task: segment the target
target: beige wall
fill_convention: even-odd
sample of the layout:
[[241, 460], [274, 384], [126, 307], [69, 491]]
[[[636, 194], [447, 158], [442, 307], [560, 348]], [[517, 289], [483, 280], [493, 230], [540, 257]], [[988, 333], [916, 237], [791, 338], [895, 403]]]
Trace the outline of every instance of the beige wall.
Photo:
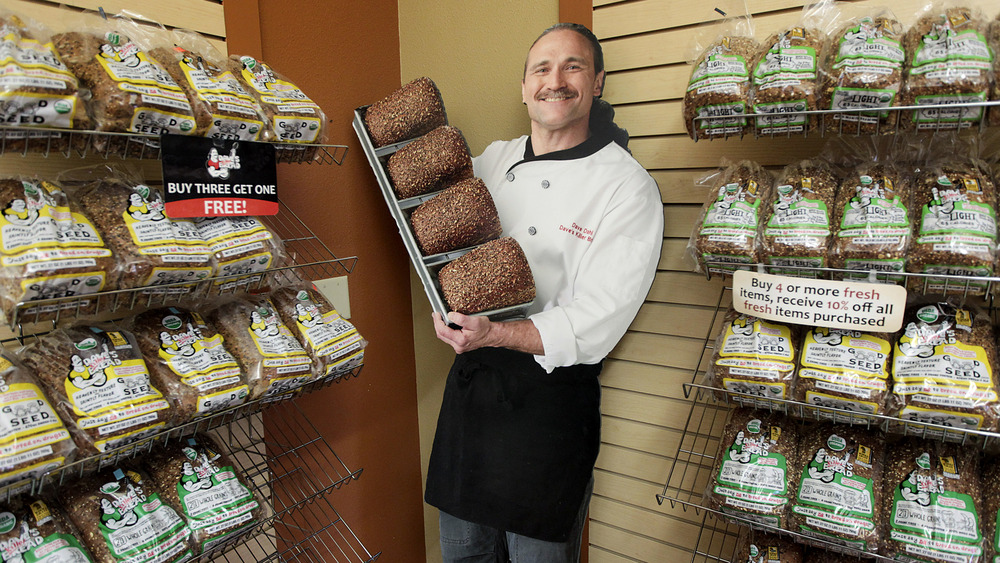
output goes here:
[[[398, 0], [401, 71], [402, 83], [421, 76], [431, 77], [441, 90], [450, 124], [462, 130], [474, 155], [479, 154], [492, 140], [512, 138], [528, 132], [528, 120], [520, 99], [520, 82], [525, 54], [529, 45], [544, 28], [558, 20], [558, 0], [522, 0], [498, 2], [447, 0], [431, 3], [419, 0]], [[415, 273], [411, 272], [422, 471], [426, 477], [426, 468], [445, 377], [454, 355], [451, 349], [435, 338], [430, 318], [430, 307]], [[441, 561], [436, 509], [425, 505], [425, 525], [428, 562]]]

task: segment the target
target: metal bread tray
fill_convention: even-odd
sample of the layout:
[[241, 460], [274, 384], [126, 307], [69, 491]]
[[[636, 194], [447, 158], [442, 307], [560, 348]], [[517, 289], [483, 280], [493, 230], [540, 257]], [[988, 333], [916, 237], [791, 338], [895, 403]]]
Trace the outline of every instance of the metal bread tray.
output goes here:
[[[433, 311], [440, 313], [445, 318], [450, 310], [443, 298], [437, 278], [437, 272], [444, 266], [476, 247], [471, 247], [428, 256], [422, 255], [411, 227], [410, 215], [416, 207], [437, 195], [438, 191], [400, 200], [396, 196], [386, 169], [386, 162], [389, 156], [410, 142], [410, 140], [375, 148], [364, 122], [364, 115], [368, 105], [355, 110], [353, 126], [365, 154], [372, 168], [390, 212], [395, 221], [408, 255], [421, 281]], [[500, 309], [485, 311], [475, 314], [497, 320], [524, 317], [533, 301]]]

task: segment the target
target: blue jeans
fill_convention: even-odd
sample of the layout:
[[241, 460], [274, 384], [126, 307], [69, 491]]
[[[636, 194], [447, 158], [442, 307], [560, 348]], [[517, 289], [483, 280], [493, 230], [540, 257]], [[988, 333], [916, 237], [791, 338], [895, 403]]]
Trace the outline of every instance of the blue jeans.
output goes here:
[[566, 542], [550, 542], [536, 539], [459, 519], [442, 511], [439, 515], [441, 549], [444, 563], [577, 563], [580, 557], [583, 527], [585, 522], [594, 483], [592, 477], [586, 489], [572, 532]]

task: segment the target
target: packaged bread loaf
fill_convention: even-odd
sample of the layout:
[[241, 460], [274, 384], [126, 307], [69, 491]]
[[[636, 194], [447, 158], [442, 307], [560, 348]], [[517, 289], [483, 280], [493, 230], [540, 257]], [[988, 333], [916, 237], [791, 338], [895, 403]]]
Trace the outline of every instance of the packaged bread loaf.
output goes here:
[[464, 137], [459, 129], [449, 126], [441, 126], [401, 148], [389, 157], [386, 168], [396, 194], [400, 200], [440, 190], [452, 183], [473, 177], [472, 160]]
[[[51, 40], [49, 30], [40, 23], [4, 9], [0, 9], [0, 34], [4, 47], [4, 58], [0, 83], [0, 101], [4, 107], [3, 118], [5, 124], [16, 127], [37, 127], [67, 129], [89, 129], [91, 125], [76, 76], [69, 70], [58, 54]], [[4, 151], [43, 150], [67, 151], [70, 147], [66, 134], [53, 132], [38, 135], [23, 131], [3, 131]], [[78, 144], [72, 148], [83, 148]]]
[[[804, 413], [809, 418], [831, 419], [842, 422], [852, 422], [851, 416], [857, 414], [865, 415], [884, 414], [889, 385], [889, 373], [892, 344], [890, 335], [820, 327], [812, 327], [804, 334], [792, 398], [797, 401], [826, 409], [809, 409]], [[835, 409], [844, 413], [827, 410]]]
[[535, 287], [533, 275], [523, 251], [517, 241], [511, 237], [503, 237], [483, 244], [445, 265], [438, 273], [438, 279], [444, 299], [450, 309], [465, 314], [472, 314], [495, 310], [531, 302], [535, 297]]
[[230, 70], [225, 58], [214, 46], [198, 33], [186, 30], [175, 30], [170, 35], [171, 43], [160, 45], [150, 50], [150, 55], [161, 64], [192, 102], [197, 124], [196, 134], [210, 138], [253, 141], [268, 141], [273, 139], [274, 133], [256, 99], [246, 91]]
[[740, 407], [733, 410], [724, 430], [708, 493], [708, 506], [714, 510], [758, 524], [778, 528], [786, 527], [790, 500], [794, 498], [798, 483], [798, 476], [791, 468], [797, 457], [798, 430], [794, 422], [777, 413]]
[[873, 553], [878, 551], [880, 529], [884, 519], [881, 501], [883, 485], [882, 474], [885, 445], [884, 437], [881, 433], [858, 426], [826, 424], [817, 424], [802, 432], [797, 450], [798, 456], [793, 470], [799, 472], [799, 483], [791, 508], [790, 531], [849, 549]]
[[980, 515], [980, 520], [984, 541], [984, 552], [981, 560], [985, 563], [1000, 563], [1000, 538], [997, 534], [998, 528], [997, 524], [1000, 519], [1000, 461], [994, 456], [985, 456], [981, 461], [981, 479], [982, 511]]
[[[886, 108], [898, 104], [898, 95], [902, 85], [905, 54], [902, 45], [903, 27], [890, 11], [884, 10], [879, 13], [851, 19], [830, 37], [821, 68], [823, 79], [822, 109], [849, 110]], [[824, 114], [824, 127], [827, 132], [842, 134], [860, 134], [891, 133], [895, 131], [898, 112], [853, 112]]]
[[309, 282], [278, 288], [270, 294], [270, 298], [285, 325], [289, 327], [312, 360], [314, 378], [336, 379], [348, 373], [363, 363], [367, 342], [350, 322], [339, 315], [334, 307], [318, 289]]
[[142, 353], [146, 357], [153, 383], [163, 391], [174, 408], [178, 425], [191, 419], [244, 403], [249, 395], [249, 390], [238, 363], [229, 351], [224, 337], [197, 312], [177, 307], [164, 307], [143, 312], [134, 318], [134, 331]]
[[[993, 77], [993, 56], [986, 39], [988, 22], [979, 9], [957, 3], [935, 0], [930, 3], [906, 33], [903, 42], [908, 58], [901, 105], [936, 106], [982, 102], [987, 99]], [[962, 128], [977, 124], [985, 117], [985, 109], [981, 107], [949, 108], [934, 107], [903, 113], [904, 124], [919, 130], [933, 130]]]
[[22, 479], [33, 479], [74, 460], [76, 448], [69, 433], [50, 400], [43, 391], [37, 378], [14, 357], [0, 351], [0, 486], [15, 482]]
[[[989, 99], [995, 101], [1000, 101], [1000, 81], [997, 80], [1000, 75], [1000, 12], [995, 19], [991, 22], [988, 28], [988, 44], [994, 56], [993, 72], [994, 76], [994, 80], [993, 85]], [[1000, 126], [1000, 106], [995, 105], [989, 108], [988, 113], [989, 125], [995, 127]]]
[[695, 61], [683, 101], [684, 120], [689, 136], [695, 139], [736, 136], [741, 136], [751, 131], [747, 120], [751, 65], [760, 50], [760, 44], [750, 36], [725, 35], [712, 42]]
[[80, 532], [83, 541], [96, 563], [119, 563], [139, 561], [180, 562], [190, 559], [194, 554], [191, 530], [174, 507], [169, 504], [144, 470], [134, 461], [98, 473], [61, 488], [58, 493], [70, 519]]
[[775, 183], [775, 188], [762, 207], [761, 218], [763, 229], [761, 240], [762, 247], [761, 251], [766, 263], [780, 267], [769, 271], [772, 273], [814, 278], [822, 276], [820, 271], [797, 269], [802, 267], [821, 268], [828, 266], [828, 247], [831, 240], [835, 204], [838, 182], [828, 164], [820, 160], [805, 160], [785, 166]]
[[817, 121], [815, 114], [804, 114], [800, 112], [820, 109], [821, 83], [819, 72], [819, 58], [824, 39], [820, 29], [806, 26], [797, 26], [772, 35], [764, 40], [753, 64], [751, 99], [754, 113], [763, 114], [755, 118], [754, 128], [758, 135], [804, 133], [816, 129]]
[[[118, 286], [122, 289], [145, 287], [147, 293], [184, 294], [194, 290], [198, 281], [214, 276], [216, 266], [212, 251], [192, 220], [171, 218], [166, 215], [161, 191], [123, 175], [111, 175], [88, 184], [75, 193], [88, 214], [118, 258], [121, 270]], [[152, 289], [165, 284], [181, 284], [162, 289]]]
[[215, 276], [221, 278], [213, 281], [212, 292], [230, 293], [238, 291], [248, 291], [260, 287], [265, 271], [275, 267], [285, 260], [284, 246], [280, 238], [259, 219], [255, 217], [222, 217], [193, 219], [200, 237], [206, 242], [213, 253], [216, 266]]
[[[73, 30], [52, 36], [59, 54], [84, 87], [91, 91], [90, 109], [98, 131], [128, 132], [154, 136], [162, 134], [193, 135], [196, 131], [195, 115], [186, 95], [160, 64], [148, 54], [147, 30], [125, 17], [117, 16], [104, 20], [95, 16], [81, 15], [74, 18]], [[159, 140], [152, 138], [114, 138], [96, 137], [94, 148], [102, 152], [127, 156], [148, 156], [158, 154]]]
[[493, 199], [483, 181], [477, 177], [456, 182], [416, 208], [410, 216], [410, 220], [417, 243], [424, 255], [432, 255], [477, 245], [498, 238], [501, 234], [502, 228]]
[[409, 82], [382, 99], [372, 104], [365, 110], [364, 121], [375, 147], [379, 147], [419, 137], [438, 127], [448, 123], [444, 105], [440, 92], [433, 80], [427, 77], [420, 77]]
[[325, 143], [327, 139], [326, 128], [326, 116], [318, 104], [304, 93], [297, 85], [262, 61], [247, 55], [229, 55], [229, 69], [242, 83], [243, 89], [251, 94], [257, 101], [265, 117], [264, 121], [274, 132], [276, 141], [284, 143]]
[[196, 554], [207, 554], [215, 546], [232, 540], [258, 524], [264, 509], [251, 489], [246, 478], [212, 438], [204, 433], [177, 440], [161, 448], [156, 448], [143, 458], [143, 464], [162, 500], [175, 509], [191, 530], [191, 540]]
[[723, 318], [722, 330], [717, 337], [709, 371], [713, 387], [737, 394], [730, 397], [732, 401], [743, 404], [775, 407], [775, 403], [769, 403], [769, 399], [789, 399], [793, 393], [792, 384], [798, 345], [798, 332], [794, 327], [776, 323], [738, 312], [730, 307]]
[[708, 186], [708, 197], [700, 220], [693, 231], [689, 249], [694, 256], [699, 272], [713, 274], [729, 274], [738, 269], [747, 269], [752, 265], [760, 262], [758, 239], [762, 202], [769, 200], [773, 181], [772, 174], [753, 161], [741, 161], [714, 172], [700, 181]]
[[982, 561], [981, 505], [982, 493], [979, 471], [979, 453], [976, 448], [955, 444], [909, 438], [893, 444], [887, 450], [887, 460], [883, 472], [884, 490], [882, 512], [885, 518], [881, 531], [882, 545], [879, 554], [894, 560], [939, 563], [974, 563]]
[[57, 330], [41, 336], [22, 353], [23, 362], [35, 373], [76, 442], [79, 457], [91, 455], [137, 441], [163, 429], [173, 421], [172, 412], [160, 389], [152, 384], [146, 362], [131, 332], [94, 325], [80, 325]]
[[249, 400], [278, 396], [299, 387], [312, 380], [314, 376], [311, 358], [288, 326], [283, 322], [277, 309], [267, 296], [248, 295], [229, 300], [221, 304], [210, 313], [208, 320], [225, 339], [227, 349], [238, 360], [250, 390]]
[[[914, 273], [974, 277], [992, 277], [996, 251], [995, 246], [997, 231], [995, 202], [996, 194], [994, 182], [975, 165], [967, 162], [953, 162], [945, 164], [928, 166], [917, 174], [913, 197], [913, 210], [914, 232], [907, 255], [907, 270]], [[985, 293], [987, 284], [943, 278], [913, 276], [909, 282], [909, 290], [916, 293], [978, 295]]]
[[0, 521], [4, 522], [0, 530], [0, 559], [5, 563], [47, 562], [58, 563], [88, 563], [93, 561], [88, 551], [82, 544], [79, 533], [59, 505], [41, 497], [15, 497], [0, 505]]
[[902, 284], [904, 275], [892, 275], [905, 271], [906, 254], [912, 230], [910, 210], [912, 190], [910, 179], [895, 165], [885, 162], [867, 162], [859, 165], [842, 177], [837, 192], [833, 221], [834, 235], [829, 254], [829, 265], [833, 268], [860, 271], [856, 274], [840, 273], [837, 277], [847, 280], [867, 280], [870, 272], [887, 273], [878, 280]]
[[[893, 350], [892, 391], [889, 399], [888, 414], [906, 420], [966, 430], [996, 430], [1000, 411], [995, 371], [996, 361], [996, 342], [989, 316], [980, 311], [946, 302], [911, 307], [904, 318], [904, 330], [899, 333]], [[939, 428], [908, 425], [906, 431], [919, 435], [955, 437]], [[901, 425], [893, 424], [890, 429], [899, 430]]]
[[732, 563], [803, 563], [803, 547], [793, 542], [788, 538], [746, 526], [741, 526], [739, 532], [736, 543], [735, 552], [732, 559]]
[[[0, 214], [0, 288], [0, 301], [9, 321], [18, 313], [20, 322], [48, 319], [65, 311], [70, 318], [96, 312], [96, 303], [86, 296], [115, 287], [116, 265], [111, 251], [85, 211], [56, 184], [32, 178], [8, 178], [0, 180], [0, 204], [3, 210]], [[80, 298], [35, 306], [23, 306], [15, 312], [18, 302], [71, 297]]]

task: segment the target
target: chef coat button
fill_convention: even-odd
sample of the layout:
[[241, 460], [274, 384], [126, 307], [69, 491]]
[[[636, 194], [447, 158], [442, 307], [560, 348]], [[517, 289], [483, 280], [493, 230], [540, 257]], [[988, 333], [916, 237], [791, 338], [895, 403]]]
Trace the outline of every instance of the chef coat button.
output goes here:
[[537, 231], [535, 227], [533, 226], [532, 226], [528, 228], [528, 234], [531, 235], [535, 235]]
[[548, 180], [544, 180], [541, 182], [541, 186], [543, 189], [547, 189], [550, 185], [549, 181]]
[[512, 172], [508, 172], [506, 176], [506, 180], [509, 182], [513, 182], [515, 178], [514, 174]]

